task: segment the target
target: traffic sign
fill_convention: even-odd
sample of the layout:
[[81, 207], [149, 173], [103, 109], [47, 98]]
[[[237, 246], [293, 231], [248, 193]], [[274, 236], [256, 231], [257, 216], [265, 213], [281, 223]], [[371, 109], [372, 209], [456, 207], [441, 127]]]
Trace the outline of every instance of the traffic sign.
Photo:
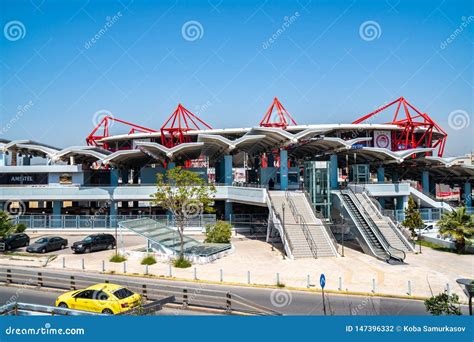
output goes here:
[[320, 279], [320, 285], [323, 290], [324, 288], [326, 283], [326, 279], [324, 274], [321, 274]]

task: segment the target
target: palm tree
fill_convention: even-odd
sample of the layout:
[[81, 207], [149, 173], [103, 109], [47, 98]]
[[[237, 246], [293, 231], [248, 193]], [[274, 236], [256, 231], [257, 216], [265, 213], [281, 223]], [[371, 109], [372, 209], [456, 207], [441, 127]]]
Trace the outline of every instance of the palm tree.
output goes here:
[[467, 214], [465, 206], [458, 209], [458, 210], [443, 214], [442, 218], [438, 221], [438, 225], [440, 228], [440, 233], [444, 235], [451, 235], [455, 239], [455, 243], [457, 251], [460, 252], [463, 250], [466, 244], [466, 239], [472, 237], [474, 234], [474, 223], [471, 215]]

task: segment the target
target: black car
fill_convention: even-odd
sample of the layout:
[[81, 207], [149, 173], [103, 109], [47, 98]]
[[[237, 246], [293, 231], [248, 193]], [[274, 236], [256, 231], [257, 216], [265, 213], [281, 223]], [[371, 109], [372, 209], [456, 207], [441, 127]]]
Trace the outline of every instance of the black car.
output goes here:
[[16, 233], [0, 239], [0, 251], [3, 251], [15, 249], [21, 247], [28, 246], [30, 241], [30, 239], [28, 235], [24, 233]]
[[94, 251], [109, 249], [113, 249], [116, 245], [116, 240], [112, 235], [108, 234], [94, 234], [88, 236], [80, 241], [74, 242], [71, 248], [75, 253], [88, 253]]
[[63, 249], [68, 245], [68, 240], [58, 236], [46, 236], [48, 237], [43, 237], [37, 240], [32, 244], [26, 248], [26, 251], [32, 253], [43, 253], [56, 250]]

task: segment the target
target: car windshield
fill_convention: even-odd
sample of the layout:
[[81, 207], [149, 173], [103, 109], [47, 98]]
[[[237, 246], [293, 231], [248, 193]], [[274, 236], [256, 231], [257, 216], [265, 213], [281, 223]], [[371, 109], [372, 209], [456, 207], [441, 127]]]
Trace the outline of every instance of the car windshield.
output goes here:
[[119, 299], [124, 299], [129, 297], [133, 295], [134, 293], [128, 289], [126, 288], [123, 288], [119, 289], [112, 293]]
[[81, 241], [86, 242], [91, 242], [92, 240], [92, 238], [93, 237], [89, 236], [85, 238]]
[[35, 242], [39, 244], [46, 243], [47, 243], [49, 239], [47, 238], [42, 238], [38, 240]]

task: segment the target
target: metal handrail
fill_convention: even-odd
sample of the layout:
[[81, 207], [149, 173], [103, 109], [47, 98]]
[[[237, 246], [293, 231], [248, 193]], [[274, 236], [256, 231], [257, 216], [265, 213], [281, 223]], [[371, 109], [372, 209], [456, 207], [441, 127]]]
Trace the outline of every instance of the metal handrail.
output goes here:
[[[267, 190], [267, 196], [268, 196], [271, 209], [272, 212], [280, 223], [281, 228], [282, 232], [282, 241], [287, 243], [289, 248], [290, 252], [293, 252], [293, 246], [290, 239], [288, 237], [284, 224], [284, 222], [275, 208], [269, 192]], [[275, 226], [274, 220], [272, 215], [269, 223]]]
[[297, 210], [293, 200], [290, 195], [288, 191], [285, 191], [285, 197], [289, 205], [295, 220], [300, 226], [307, 241], [310, 248], [312, 254], [314, 258], [317, 258], [317, 247], [307, 224], [303, 216], [297, 212]]
[[[405, 259], [406, 255], [404, 251], [391, 246], [380, 231], [378, 227], [364, 208], [357, 199], [352, 189], [348, 187], [345, 191], [350, 197], [354, 204], [360, 212], [363, 212], [362, 218], [372, 227], [372, 231], [375, 235], [377, 239], [388, 254], [390, 259], [391, 258], [397, 259], [402, 261]], [[394, 250], [401, 253], [404, 257], [400, 257], [394, 254], [393, 254], [391, 250]]]
[[336, 252], [336, 255], [338, 252], [338, 245], [333, 233], [332, 232], [330, 228], [325, 223], [325, 217], [318, 211], [316, 209], [313, 204], [310, 196], [307, 190], [303, 189], [302, 191], [306, 198], [316, 218], [317, 218], [321, 221], [322, 225], [326, 231], [331, 241], [332, 242]]

